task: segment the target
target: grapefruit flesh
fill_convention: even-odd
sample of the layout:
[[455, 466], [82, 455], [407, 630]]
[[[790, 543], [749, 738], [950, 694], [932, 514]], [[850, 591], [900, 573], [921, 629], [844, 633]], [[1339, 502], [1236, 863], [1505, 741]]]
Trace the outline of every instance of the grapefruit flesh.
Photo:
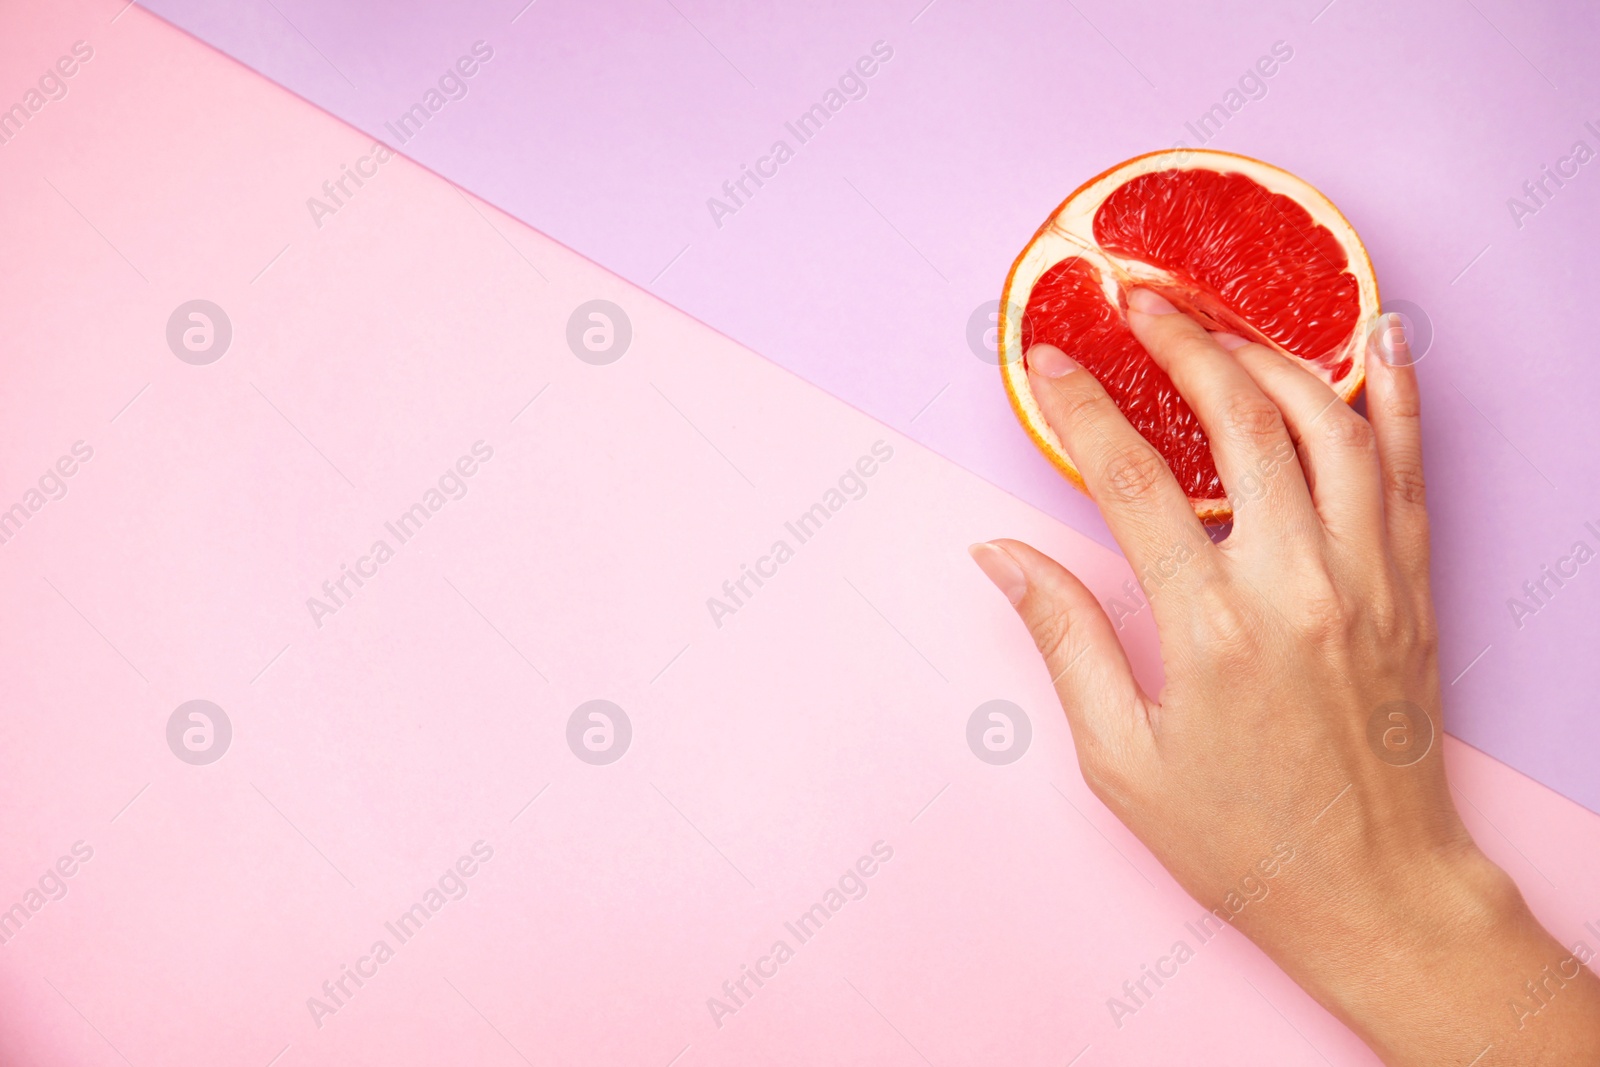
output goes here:
[[1147, 355], [1126, 324], [1126, 293], [1134, 286], [1152, 288], [1212, 329], [1236, 333], [1300, 360], [1348, 403], [1363, 386], [1361, 347], [1379, 303], [1370, 261], [1352, 227], [1318, 191], [1287, 172], [1244, 157], [1204, 150], [1176, 150], [1131, 159], [1084, 185], [1056, 211], [1013, 265], [1001, 304], [1001, 369], [1015, 409], [1036, 443], [1081, 489], [1083, 481], [1040, 411], [1026, 376], [1025, 352], [1038, 342], [1057, 346], [1096, 376], [1133, 426], [1161, 453], [1202, 518], [1222, 522], [1232, 513], [1203, 429], [1169, 378]]

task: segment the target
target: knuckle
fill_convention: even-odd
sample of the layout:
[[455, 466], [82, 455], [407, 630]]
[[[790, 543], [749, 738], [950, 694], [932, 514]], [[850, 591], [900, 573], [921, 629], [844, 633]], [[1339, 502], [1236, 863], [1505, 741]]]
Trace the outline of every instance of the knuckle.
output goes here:
[[1420, 418], [1420, 396], [1415, 390], [1396, 390], [1384, 401], [1382, 410], [1385, 416], [1394, 419], [1414, 420]]
[[1107, 492], [1122, 501], [1131, 501], [1147, 495], [1156, 489], [1169, 474], [1166, 464], [1155, 450], [1142, 443], [1124, 446], [1113, 451], [1102, 466], [1102, 485]]
[[1258, 640], [1256, 624], [1232, 597], [1218, 590], [1212, 590], [1200, 595], [1197, 606], [1199, 646], [1225, 667], [1252, 659]]
[[1380, 650], [1379, 654], [1391, 657], [1400, 662], [1414, 663], [1420, 661], [1428, 663], [1436, 662], [1438, 649], [1438, 631], [1430, 611], [1418, 609], [1400, 601], [1391, 599], [1387, 604], [1369, 613], [1369, 626], [1375, 646]]
[[1303, 579], [1303, 588], [1295, 622], [1301, 635], [1312, 640], [1326, 639], [1347, 631], [1350, 621], [1349, 605], [1329, 576], [1320, 572]]
[[1199, 325], [1185, 316], [1163, 316], [1159, 323], [1170, 330], [1166, 335], [1166, 346], [1169, 357], [1174, 363], [1195, 363], [1202, 369], [1216, 357], [1216, 345]]
[[1060, 392], [1057, 408], [1066, 425], [1071, 426], [1093, 421], [1100, 417], [1104, 411], [1102, 404], [1108, 401], [1099, 390], [1082, 388], [1062, 388]]
[[1046, 612], [1033, 624], [1033, 635], [1040, 652], [1053, 674], [1066, 666], [1071, 655], [1072, 635], [1075, 629], [1074, 619], [1069, 609], [1057, 608]]
[[1437, 649], [1438, 631], [1431, 604], [1425, 593], [1420, 596], [1397, 574], [1394, 579], [1379, 594], [1369, 598], [1375, 630], [1387, 644], [1410, 653], [1430, 654]]
[[1355, 452], [1372, 452], [1375, 447], [1375, 438], [1370, 423], [1352, 410], [1345, 408], [1338, 412], [1331, 412], [1323, 430], [1324, 441], [1335, 448]]
[[1367, 596], [1362, 604], [1371, 628], [1382, 642], [1389, 644], [1408, 644], [1416, 631], [1410, 619], [1403, 615], [1392, 591], [1387, 588]]
[[1390, 461], [1384, 472], [1384, 483], [1387, 497], [1407, 505], [1420, 506], [1425, 504], [1426, 490], [1424, 476], [1421, 464], [1414, 459]]
[[1283, 421], [1278, 409], [1269, 402], [1249, 396], [1237, 396], [1227, 402], [1222, 413], [1222, 421], [1225, 433], [1236, 439], [1254, 443], [1269, 441], [1285, 434]]

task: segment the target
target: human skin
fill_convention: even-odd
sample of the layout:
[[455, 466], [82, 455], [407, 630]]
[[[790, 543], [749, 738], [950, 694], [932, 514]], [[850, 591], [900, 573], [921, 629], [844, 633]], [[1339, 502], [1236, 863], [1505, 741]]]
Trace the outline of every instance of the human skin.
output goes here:
[[[1097, 598], [1067, 569], [1024, 543], [1005, 539], [972, 547], [974, 560], [1015, 606], [1042, 654], [1069, 721], [1082, 774], [1090, 787], [1199, 903], [1224, 915], [1272, 868], [1269, 895], [1246, 903], [1232, 923], [1392, 1067], [1600, 1064], [1600, 979], [1537, 922], [1511, 879], [1479, 850], [1456, 812], [1441, 757], [1442, 716], [1416, 377], [1398, 320], [1391, 318], [1366, 353], [1368, 420], [1303, 367], [1268, 347], [1208, 331], [1151, 291], [1135, 290], [1128, 299], [1130, 328], [1198, 416], [1235, 509], [1232, 532], [1214, 545], [1160, 456], [1128, 423], [1093, 377], [1053, 346], [1037, 345], [1026, 356], [1032, 390], [1141, 582], [1159, 634], [1166, 684], [1155, 697], [1143, 692]], [[1388, 752], [1368, 735], [1373, 719], [1415, 742], [1432, 728], [1426, 754]]]

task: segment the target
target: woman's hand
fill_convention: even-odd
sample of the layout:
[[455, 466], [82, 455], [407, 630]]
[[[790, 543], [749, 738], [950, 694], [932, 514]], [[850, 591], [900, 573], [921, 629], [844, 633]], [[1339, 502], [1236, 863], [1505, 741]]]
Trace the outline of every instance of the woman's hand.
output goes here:
[[1104, 611], [1083, 584], [1053, 560], [1015, 540], [973, 546], [974, 559], [1016, 607], [1042, 653], [1068, 717], [1085, 781], [1200, 903], [1227, 918], [1390, 1064], [1600, 1064], [1600, 981], [1537, 924], [1511, 880], [1478, 850], [1454, 809], [1441, 759], [1442, 721], [1415, 376], [1396, 320], [1367, 351], [1368, 421], [1306, 369], [1267, 347], [1208, 332], [1152, 292], [1137, 289], [1130, 300], [1129, 325], [1190, 405], [1204, 428], [1235, 513], [1231, 536], [1214, 545], [1160, 456], [1126, 421], [1099, 384], [1057, 349], [1041, 345], [1027, 353], [1031, 388], [1140, 580], [1160, 635], [1166, 687], [1157, 697], [1142, 693]]

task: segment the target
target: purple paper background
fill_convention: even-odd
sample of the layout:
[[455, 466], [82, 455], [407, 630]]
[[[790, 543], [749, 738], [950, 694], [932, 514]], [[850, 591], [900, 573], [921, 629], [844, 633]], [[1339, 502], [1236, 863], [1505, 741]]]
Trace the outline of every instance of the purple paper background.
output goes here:
[[[1519, 225], [1507, 203], [1581, 141], [1600, 152], [1600, 13], [1573, 2], [1536, 7], [1502, 0], [1304, 0], [1267, 10], [1254, 3], [976, 3], [971, 0], [741, 4], [696, 0], [379, 3], [321, 0], [154, 0], [143, 5], [372, 135], [397, 143], [385, 128], [480, 38], [495, 56], [403, 149], [408, 155], [849, 402], [1108, 544], [1095, 510], [1038, 458], [1010, 415], [996, 372], [967, 346], [972, 312], [997, 297], [1009, 263], [1052, 207], [1079, 182], [1127, 156], [1197, 138], [1187, 129], [1280, 40], [1294, 53], [1208, 143], [1285, 165], [1327, 192], [1363, 233], [1387, 298], [1422, 309], [1434, 338], [1422, 365], [1444, 678], [1450, 732], [1600, 812], [1600, 730], [1593, 697], [1600, 678], [1600, 559], [1586, 564], [1518, 628], [1507, 602], [1581, 540], [1600, 551], [1600, 465], [1593, 408], [1600, 395], [1590, 326], [1599, 231], [1600, 160], [1590, 161]], [[894, 55], [806, 145], [784, 128], [881, 39]], [[705, 202], [782, 137], [796, 153], [746, 204], [716, 226]]]

